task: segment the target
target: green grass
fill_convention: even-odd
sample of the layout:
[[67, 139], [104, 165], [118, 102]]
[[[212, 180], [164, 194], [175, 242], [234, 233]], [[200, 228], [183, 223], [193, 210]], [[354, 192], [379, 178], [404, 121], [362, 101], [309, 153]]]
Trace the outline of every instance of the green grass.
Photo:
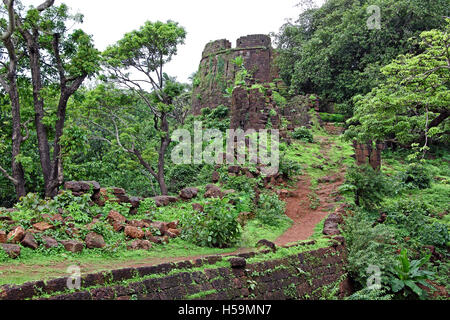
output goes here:
[[291, 219], [287, 218], [280, 221], [280, 224], [276, 226], [270, 226], [261, 224], [257, 219], [252, 220], [248, 222], [244, 229], [242, 236], [241, 245], [243, 247], [254, 247], [259, 240], [264, 239], [271, 241], [275, 240], [291, 227], [292, 223]]

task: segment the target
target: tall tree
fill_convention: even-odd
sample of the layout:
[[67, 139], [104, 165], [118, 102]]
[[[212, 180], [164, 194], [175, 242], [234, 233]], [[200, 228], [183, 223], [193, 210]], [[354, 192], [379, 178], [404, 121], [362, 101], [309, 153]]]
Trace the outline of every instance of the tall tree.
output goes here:
[[[337, 103], [339, 111], [351, 115], [353, 106], [352, 97], [358, 94], [366, 94], [379, 83], [379, 68], [387, 64], [400, 54], [417, 53], [418, 48], [407, 40], [412, 37], [418, 37], [422, 31], [438, 28], [445, 23], [443, 16], [447, 14], [449, 0], [327, 0], [323, 6], [317, 9], [309, 9], [302, 13], [296, 23], [287, 23], [281, 29], [277, 37], [280, 54], [279, 59], [282, 77], [291, 88], [292, 93], [315, 93], [325, 100]], [[371, 10], [375, 5], [379, 10], [380, 28], [369, 28], [368, 23], [377, 12]]]
[[4, 1], [6, 9], [7, 17], [4, 21], [5, 26], [5, 30], [1, 36], [2, 45], [6, 52], [0, 51], [1, 59], [2, 71], [0, 75], [0, 83], [7, 94], [8, 94], [11, 106], [12, 128], [12, 133], [11, 140], [12, 144], [11, 165], [11, 174], [4, 168], [0, 167], [0, 172], [14, 184], [17, 199], [25, 195], [25, 181], [24, 170], [21, 163], [18, 160], [21, 150], [22, 143], [27, 139], [28, 135], [22, 135], [22, 127], [23, 125], [21, 120], [19, 91], [17, 82], [18, 72], [19, 55], [17, 45], [17, 40], [13, 39], [13, 35], [15, 31], [16, 27], [14, 12], [14, 0]]
[[410, 54], [402, 55], [381, 70], [384, 78], [381, 84], [366, 95], [355, 96], [355, 116], [347, 122], [352, 124], [346, 134], [350, 138], [363, 141], [389, 139], [393, 142], [402, 144], [423, 143], [422, 151], [426, 152], [430, 140], [441, 140], [448, 143], [449, 132], [450, 100], [450, 19], [447, 19], [447, 27], [443, 30], [431, 30], [421, 34], [420, 46], [424, 51], [416, 55]]
[[[78, 28], [70, 33], [67, 24], [70, 20], [77, 22], [82, 22], [82, 15], [70, 16], [66, 5], [54, 6], [54, 0], [47, 0], [38, 6], [25, 11], [21, 10], [15, 10], [15, 25], [20, 35], [24, 41], [33, 90], [33, 99], [35, 115], [34, 120], [37, 135], [39, 156], [44, 180], [44, 187], [45, 195], [49, 197], [56, 195], [58, 187], [63, 183], [63, 167], [61, 153], [61, 138], [63, 134], [68, 100], [79, 88], [86, 78], [96, 73], [100, 69], [99, 62], [100, 52], [94, 48], [91, 37]], [[47, 117], [49, 105], [46, 105], [45, 88], [57, 88], [59, 95], [55, 115], [52, 120]], [[49, 135], [53, 133], [53, 151], [49, 140]]]
[[134, 92], [140, 97], [147, 107], [149, 112], [154, 116], [154, 125], [159, 135], [160, 140], [158, 154], [158, 161], [156, 167], [146, 160], [136, 144], [132, 143], [128, 145], [120, 141], [119, 127], [116, 127], [116, 139], [118, 144], [125, 151], [133, 155], [139, 162], [158, 182], [161, 194], [167, 195], [168, 191], [164, 177], [165, 155], [170, 143], [169, 118], [172, 109], [173, 95], [170, 94], [170, 78], [166, 76], [163, 71], [164, 65], [169, 62], [176, 53], [178, 45], [183, 44], [187, 32], [175, 22], [169, 20], [165, 23], [159, 21], [154, 23], [148, 21], [138, 30], [128, 33], [114, 45], [109, 47], [104, 53], [105, 64], [108, 69], [108, 75], [110, 79]]

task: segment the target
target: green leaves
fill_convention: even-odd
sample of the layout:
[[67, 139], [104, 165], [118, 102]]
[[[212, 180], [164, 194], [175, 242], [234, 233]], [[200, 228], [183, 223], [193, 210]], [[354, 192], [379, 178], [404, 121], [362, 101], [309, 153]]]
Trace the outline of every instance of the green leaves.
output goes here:
[[[444, 139], [445, 115], [450, 104], [450, 71], [446, 65], [450, 57], [447, 48], [449, 43], [450, 19], [448, 19], [445, 31], [435, 30], [424, 32], [420, 35], [421, 40], [420, 45], [424, 51], [417, 55], [408, 54], [400, 56], [388, 65], [380, 70], [386, 78], [380, 85], [365, 96], [358, 96], [354, 97], [355, 107], [354, 117], [346, 122], [351, 126], [346, 134], [348, 138], [355, 138], [361, 141], [380, 139], [393, 138], [400, 143], [407, 144], [422, 140], [427, 136], [435, 140]], [[437, 119], [442, 114], [442, 120]]]
[[128, 33], [114, 45], [109, 47], [103, 54], [106, 64], [112, 67], [125, 68], [135, 66], [143, 66], [146, 72], [150, 72], [157, 71], [161, 66], [170, 61], [177, 52], [177, 46], [184, 43], [186, 35], [186, 31], [175, 22], [169, 20], [165, 23], [158, 21], [154, 23], [147, 21], [140, 29]]
[[237, 220], [238, 213], [229, 202], [229, 198], [220, 199], [209, 199], [201, 204], [204, 205], [204, 212], [184, 212], [181, 222], [183, 232], [181, 236], [191, 242], [203, 246], [224, 248], [235, 244], [240, 238], [241, 234], [241, 230]]
[[434, 273], [426, 270], [419, 270], [430, 259], [431, 255], [429, 254], [419, 260], [414, 260], [410, 262], [407, 254], [407, 250], [403, 249], [399, 255], [397, 263], [390, 271], [393, 275], [390, 279], [390, 284], [393, 292], [397, 293], [403, 291], [404, 296], [407, 296], [412, 293], [422, 298], [426, 297], [426, 292], [417, 285], [418, 283], [433, 289], [425, 280], [431, 279]]

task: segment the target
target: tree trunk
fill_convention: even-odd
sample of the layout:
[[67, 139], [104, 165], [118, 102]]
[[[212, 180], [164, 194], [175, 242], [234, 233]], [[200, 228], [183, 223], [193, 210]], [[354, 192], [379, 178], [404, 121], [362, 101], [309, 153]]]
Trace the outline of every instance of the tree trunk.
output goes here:
[[161, 142], [160, 146], [158, 162], [158, 168], [157, 177], [161, 192], [162, 195], [168, 195], [168, 190], [165, 181], [165, 172], [164, 168], [165, 160], [165, 154], [170, 143], [169, 126], [166, 113], [161, 114], [161, 129], [165, 134], [165, 136], [161, 138]]
[[12, 173], [11, 180], [15, 187], [16, 195], [17, 200], [26, 195], [24, 171], [22, 165], [15, 159], [20, 155], [22, 142], [25, 140], [21, 132], [20, 102], [17, 84], [17, 58], [14, 45], [11, 38], [6, 38], [3, 42], [8, 51], [9, 59], [9, 64], [7, 78], [8, 83], [4, 83], [5, 91], [7, 91], [11, 102], [11, 112], [13, 125], [12, 126], [12, 154], [11, 165]]
[[21, 146], [23, 139], [21, 131], [20, 104], [16, 81], [14, 75], [14, 79], [10, 79], [10, 97], [12, 109], [13, 126], [12, 143], [12, 176], [15, 180], [14, 182], [16, 193], [17, 200], [26, 195], [24, 171], [22, 165], [16, 161], [16, 157], [20, 155]]
[[44, 181], [44, 186], [45, 196], [50, 196], [49, 192], [50, 190], [51, 162], [50, 155], [50, 147], [48, 141], [47, 129], [45, 127], [43, 123], [44, 113], [44, 102], [41, 95], [42, 85], [40, 65], [40, 55], [38, 41], [38, 34], [36, 30], [33, 35], [29, 35], [27, 39], [27, 44], [29, 55], [33, 89], [33, 97], [35, 112], [35, 122], [40, 160]]

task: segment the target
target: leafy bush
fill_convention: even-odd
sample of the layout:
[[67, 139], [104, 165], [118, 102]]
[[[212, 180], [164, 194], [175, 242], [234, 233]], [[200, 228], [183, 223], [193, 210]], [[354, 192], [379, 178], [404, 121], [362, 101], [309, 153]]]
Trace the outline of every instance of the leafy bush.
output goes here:
[[298, 162], [290, 160], [291, 159], [286, 158], [284, 154], [280, 157], [279, 167], [279, 171], [285, 179], [290, 179], [300, 174], [301, 172], [302, 167], [301, 166]]
[[340, 191], [343, 193], [350, 192], [354, 195], [356, 205], [369, 209], [373, 209], [379, 205], [388, 191], [388, 186], [386, 178], [382, 172], [375, 170], [371, 167], [369, 165], [359, 166], [354, 165], [349, 168], [347, 172], [345, 184], [340, 187]]
[[430, 224], [425, 224], [419, 233], [419, 238], [421, 242], [427, 245], [431, 245], [435, 246], [444, 247], [450, 243], [450, 234], [447, 225], [437, 222]]
[[430, 187], [431, 183], [431, 176], [426, 167], [422, 165], [414, 163], [408, 166], [405, 172], [401, 175], [402, 181], [406, 184], [411, 188], [426, 189]]
[[230, 126], [229, 107], [221, 105], [213, 109], [205, 108], [204, 107], [201, 111], [202, 114], [201, 119], [206, 127], [207, 128], [217, 129], [225, 133]]
[[184, 164], [182, 165], [177, 165], [172, 167], [167, 174], [168, 188], [170, 192], [177, 193], [182, 189], [189, 186], [194, 182], [199, 171], [199, 165]]
[[251, 194], [255, 193], [254, 192], [254, 188], [257, 184], [257, 180], [252, 178], [250, 178], [244, 175], [238, 176], [233, 176], [227, 175], [223, 177], [224, 188], [228, 189], [232, 189], [239, 192], [245, 192]]
[[138, 215], [145, 215], [150, 213], [151, 212], [156, 209], [156, 203], [154, 199], [150, 198], [146, 198], [141, 201], [140, 202], [138, 210]]
[[361, 287], [365, 287], [368, 278], [367, 269], [370, 265], [377, 266], [381, 272], [381, 283], [388, 284], [388, 280], [385, 271], [395, 263], [395, 258], [394, 253], [396, 249], [395, 240], [395, 228], [389, 225], [379, 224], [373, 227], [373, 221], [366, 213], [361, 210], [357, 210], [354, 215], [346, 218], [343, 228], [343, 233], [346, 240], [348, 255], [348, 263], [346, 268], [352, 277]]
[[223, 199], [208, 199], [208, 202], [204, 203], [204, 212], [199, 212], [191, 210], [184, 212], [180, 222], [182, 227], [182, 237], [188, 241], [201, 246], [225, 248], [234, 245], [240, 238], [241, 234], [241, 230], [237, 220], [238, 213], [229, 202], [226, 197]]
[[410, 237], [412, 242], [416, 242], [418, 246], [425, 245], [431, 245], [443, 247], [450, 241], [450, 236], [447, 225], [433, 220], [430, 216], [431, 209], [427, 204], [422, 201], [416, 200], [402, 199], [388, 204], [384, 209], [387, 215], [386, 221], [385, 223], [396, 227], [396, 232], [400, 238]]
[[402, 292], [405, 297], [416, 295], [420, 298], [426, 297], [426, 292], [417, 285], [418, 284], [434, 289], [425, 280], [431, 279], [433, 272], [419, 269], [429, 260], [431, 256], [430, 254], [419, 260], [414, 260], [410, 262], [407, 255], [407, 250], [403, 249], [400, 254], [396, 263], [393, 268], [389, 269], [392, 276], [388, 279], [393, 292]]
[[267, 195], [269, 194], [261, 194], [259, 199], [257, 211], [256, 216], [263, 224], [271, 226], [278, 226], [282, 220], [287, 219], [287, 217], [285, 214], [285, 202], [279, 199], [277, 195], [273, 194]]
[[305, 127], [298, 127], [291, 134], [294, 139], [301, 140], [311, 143], [313, 143], [313, 136], [310, 129], [309, 129]]

